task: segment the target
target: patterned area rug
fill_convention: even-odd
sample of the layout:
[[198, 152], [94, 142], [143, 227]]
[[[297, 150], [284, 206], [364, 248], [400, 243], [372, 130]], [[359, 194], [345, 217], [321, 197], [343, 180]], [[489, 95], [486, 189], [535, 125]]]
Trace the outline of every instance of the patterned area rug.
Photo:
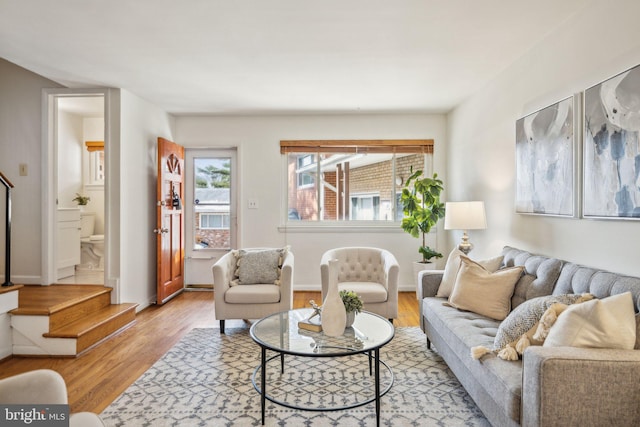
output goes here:
[[[107, 426], [261, 426], [260, 396], [250, 380], [260, 359], [260, 348], [250, 337], [247, 329], [227, 329], [224, 336], [216, 329], [194, 329], [148, 370], [102, 413], [101, 417]], [[381, 350], [381, 357], [393, 371], [393, 385], [381, 401], [381, 426], [490, 426], [482, 414], [436, 352], [427, 349], [423, 332], [418, 328], [397, 328], [395, 338]], [[267, 391], [279, 400], [295, 404], [328, 408], [347, 405], [361, 399], [368, 399], [373, 385], [366, 357], [309, 359], [286, 356], [285, 374], [280, 373], [278, 357], [267, 365]], [[267, 401], [266, 426], [375, 426], [375, 403], [370, 403], [353, 409], [333, 411], [305, 411], [292, 409]], [[391, 381], [390, 373], [381, 372], [381, 389], [385, 389]]]

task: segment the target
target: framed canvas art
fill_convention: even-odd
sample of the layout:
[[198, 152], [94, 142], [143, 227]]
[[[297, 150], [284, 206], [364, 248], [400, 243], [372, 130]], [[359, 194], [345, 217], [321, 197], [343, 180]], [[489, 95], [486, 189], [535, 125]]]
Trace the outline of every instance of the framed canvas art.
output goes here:
[[516, 212], [521, 213], [572, 217], [576, 216], [575, 181], [576, 160], [575, 148], [576, 144], [575, 127], [575, 97], [571, 96], [526, 116], [516, 121]]
[[636, 66], [586, 90], [584, 97], [583, 193], [583, 217], [614, 219], [640, 219], [640, 143], [639, 139], [640, 125], [640, 66]]

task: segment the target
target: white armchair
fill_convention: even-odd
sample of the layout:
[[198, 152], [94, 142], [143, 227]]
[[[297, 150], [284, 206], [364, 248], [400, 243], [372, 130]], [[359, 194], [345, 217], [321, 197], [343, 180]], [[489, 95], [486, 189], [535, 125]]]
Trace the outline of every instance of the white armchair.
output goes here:
[[[293, 278], [294, 256], [292, 252], [287, 250], [284, 256], [279, 280], [279, 284], [270, 283], [240, 284], [233, 286], [232, 282], [235, 277], [237, 258], [236, 251], [232, 251], [226, 254], [216, 262], [212, 268], [214, 283], [214, 294], [215, 316], [220, 322], [220, 332], [225, 333], [225, 319], [258, 319], [277, 312], [291, 310], [293, 301]], [[254, 248], [247, 251], [270, 250], [267, 248]]]
[[[46, 369], [40, 369], [20, 374], [0, 380], [0, 403], [5, 404], [32, 404], [36, 405], [57, 404], [68, 404], [68, 398], [66, 385], [62, 376], [58, 373], [52, 370]], [[69, 423], [70, 427], [104, 427], [104, 424], [97, 414], [89, 412], [70, 413]]]
[[328, 250], [324, 253], [321, 260], [322, 301], [328, 292], [329, 265], [328, 260], [336, 258], [339, 262], [338, 284], [339, 290], [352, 290], [360, 296], [364, 305], [363, 309], [380, 315], [391, 320], [398, 317], [398, 290], [399, 268], [398, 262], [392, 253], [383, 249], [368, 247], [345, 247]]

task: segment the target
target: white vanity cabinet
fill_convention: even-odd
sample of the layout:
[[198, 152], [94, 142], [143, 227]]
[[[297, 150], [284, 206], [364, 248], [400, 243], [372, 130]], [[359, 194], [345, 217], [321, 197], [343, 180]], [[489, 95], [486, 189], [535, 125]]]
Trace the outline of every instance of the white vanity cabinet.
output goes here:
[[81, 220], [79, 208], [62, 208], [58, 209], [57, 226], [57, 250], [56, 254], [57, 262], [57, 279], [71, 276], [75, 274], [75, 265], [80, 264], [81, 250]]

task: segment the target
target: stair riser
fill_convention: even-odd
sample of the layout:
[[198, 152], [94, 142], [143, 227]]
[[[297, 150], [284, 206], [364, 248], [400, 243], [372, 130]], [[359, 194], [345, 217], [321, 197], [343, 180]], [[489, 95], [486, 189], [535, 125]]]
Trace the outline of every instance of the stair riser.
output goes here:
[[76, 304], [72, 306], [51, 314], [49, 328], [50, 331], [55, 330], [65, 325], [84, 318], [91, 315], [94, 312], [110, 305], [110, 293], [103, 293], [85, 301]]
[[21, 297], [20, 306], [11, 312], [13, 354], [22, 355], [49, 355], [74, 357], [122, 330], [135, 321], [137, 304], [111, 304], [111, 288], [87, 285], [54, 285], [50, 287], [31, 287]]
[[78, 355], [83, 351], [113, 334], [119, 330], [135, 321], [135, 307], [130, 310], [100, 325], [94, 329], [78, 338], [76, 351]]
[[24, 356], [44, 356], [48, 355], [61, 356], [76, 356], [76, 339], [67, 338], [63, 339], [54, 339], [46, 338], [42, 335], [47, 331], [49, 320], [46, 316], [32, 316], [12, 315], [11, 323], [12, 325], [12, 332], [13, 354]]

